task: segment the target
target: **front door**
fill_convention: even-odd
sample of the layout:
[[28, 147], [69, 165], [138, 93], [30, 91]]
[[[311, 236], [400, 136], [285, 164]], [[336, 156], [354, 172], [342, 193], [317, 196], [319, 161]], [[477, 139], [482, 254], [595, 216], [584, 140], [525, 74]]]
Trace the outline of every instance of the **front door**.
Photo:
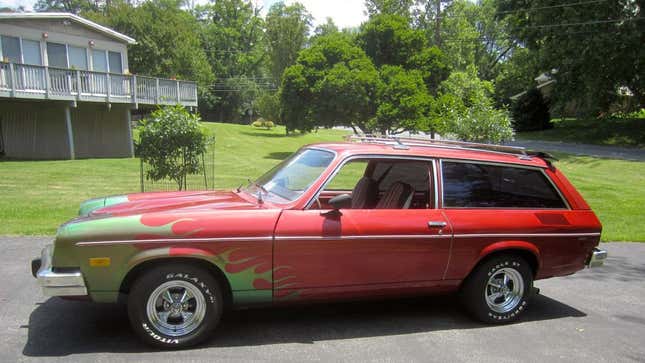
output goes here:
[[[412, 293], [436, 287], [443, 278], [447, 266], [452, 236], [451, 227], [441, 211], [433, 208], [432, 161], [370, 160], [364, 174], [357, 174], [355, 180], [367, 175], [378, 183], [377, 205], [368, 207], [340, 209], [340, 215], [327, 213], [326, 202], [312, 203], [312, 208], [304, 210], [287, 210], [283, 212], [276, 228], [274, 254], [274, 295], [277, 302], [286, 299], [329, 299]], [[384, 205], [381, 201], [395, 182], [401, 182], [414, 187], [413, 200], [405, 205]], [[320, 196], [330, 193], [337, 194], [341, 191], [324, 189]], [[352, 180], [341, 172], [336, 176], [347, 181]]]

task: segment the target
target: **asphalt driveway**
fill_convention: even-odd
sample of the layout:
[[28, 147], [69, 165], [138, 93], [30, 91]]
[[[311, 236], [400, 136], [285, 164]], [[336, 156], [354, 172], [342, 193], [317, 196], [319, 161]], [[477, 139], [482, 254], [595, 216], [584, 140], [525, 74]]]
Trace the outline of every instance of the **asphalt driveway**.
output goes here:
[[451, 296], [419, 299], [236, 311], [226, 316], [215, 337], [204, 345], [191, 350], [176, 352], [155, 352], [141, 344], [130, 330], [124, 307], [43, 298], [30, 273], [29, 262], [48, 238], [0, 237], [3, 252], [0, 258], [0, 273], [2, 284], [0, 291], [0, 362], [44, 360], [108, 362], [127, 361], [311, 361], [494, 361], [498, 362], [517, 361], [549, 362], [554, 360], [587, 362], [645, 361], [645, 244], [619, 243], [604, 244], [610, 255], [606, 266], [562, 278], [540, 281], [535, 284], [543, 291], [533, 301], [522, 322], [504, 326], [487, 326], [476, 323], [465, 316]]

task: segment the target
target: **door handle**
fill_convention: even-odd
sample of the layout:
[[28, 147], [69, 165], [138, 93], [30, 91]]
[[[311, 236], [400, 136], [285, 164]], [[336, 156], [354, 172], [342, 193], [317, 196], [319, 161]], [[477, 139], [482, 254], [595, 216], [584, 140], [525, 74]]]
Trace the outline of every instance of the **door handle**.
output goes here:
[[433, 228], [443, 228], [447, 226], [447, 223], [443, 221], [429, 221], [428, 223], [428, 227]]

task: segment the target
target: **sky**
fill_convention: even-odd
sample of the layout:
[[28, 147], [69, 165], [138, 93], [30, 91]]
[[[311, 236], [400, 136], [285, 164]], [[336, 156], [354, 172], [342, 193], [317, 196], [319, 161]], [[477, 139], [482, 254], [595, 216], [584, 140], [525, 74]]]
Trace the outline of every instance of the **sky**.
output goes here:
[[[361, 24], [366, 18], [364, 4], [364, 0], [297, 0], [302, 3], [314, 17], [314, 24], [317, 25], [324, 23], [327, 17], [331, 17], [339, 28], [351, 27], [355, 27]], [[36, 0], [0, 0], [0, 7], [17, 7], [23, 5], [27, 10], [31, 10]], [[255, 0], [263, 6], [265, 13], [272, 4], [279, 0]], [[287, 5], [296, 1], [295, 0], [284, 0]], [[206, 2], [206, 0], [197, 0], [196, 3]]]

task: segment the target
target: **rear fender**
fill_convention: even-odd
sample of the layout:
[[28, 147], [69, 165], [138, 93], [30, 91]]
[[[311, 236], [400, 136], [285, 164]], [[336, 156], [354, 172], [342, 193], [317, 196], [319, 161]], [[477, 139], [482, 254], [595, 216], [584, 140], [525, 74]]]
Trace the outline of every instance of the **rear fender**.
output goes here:
[[541, 266], [541, 256], [538, 247], [534, 244], [526, 241], [516, 240], [509, 241], [499, 241], [486, 246], [480, 252], [477, 260], [471, 269], [471, 271], [482, 261], [493, 254], [508, 251], [525, 251], [531, 253], [535, 258], [536, 265], [534, 272], [537, 274]]

